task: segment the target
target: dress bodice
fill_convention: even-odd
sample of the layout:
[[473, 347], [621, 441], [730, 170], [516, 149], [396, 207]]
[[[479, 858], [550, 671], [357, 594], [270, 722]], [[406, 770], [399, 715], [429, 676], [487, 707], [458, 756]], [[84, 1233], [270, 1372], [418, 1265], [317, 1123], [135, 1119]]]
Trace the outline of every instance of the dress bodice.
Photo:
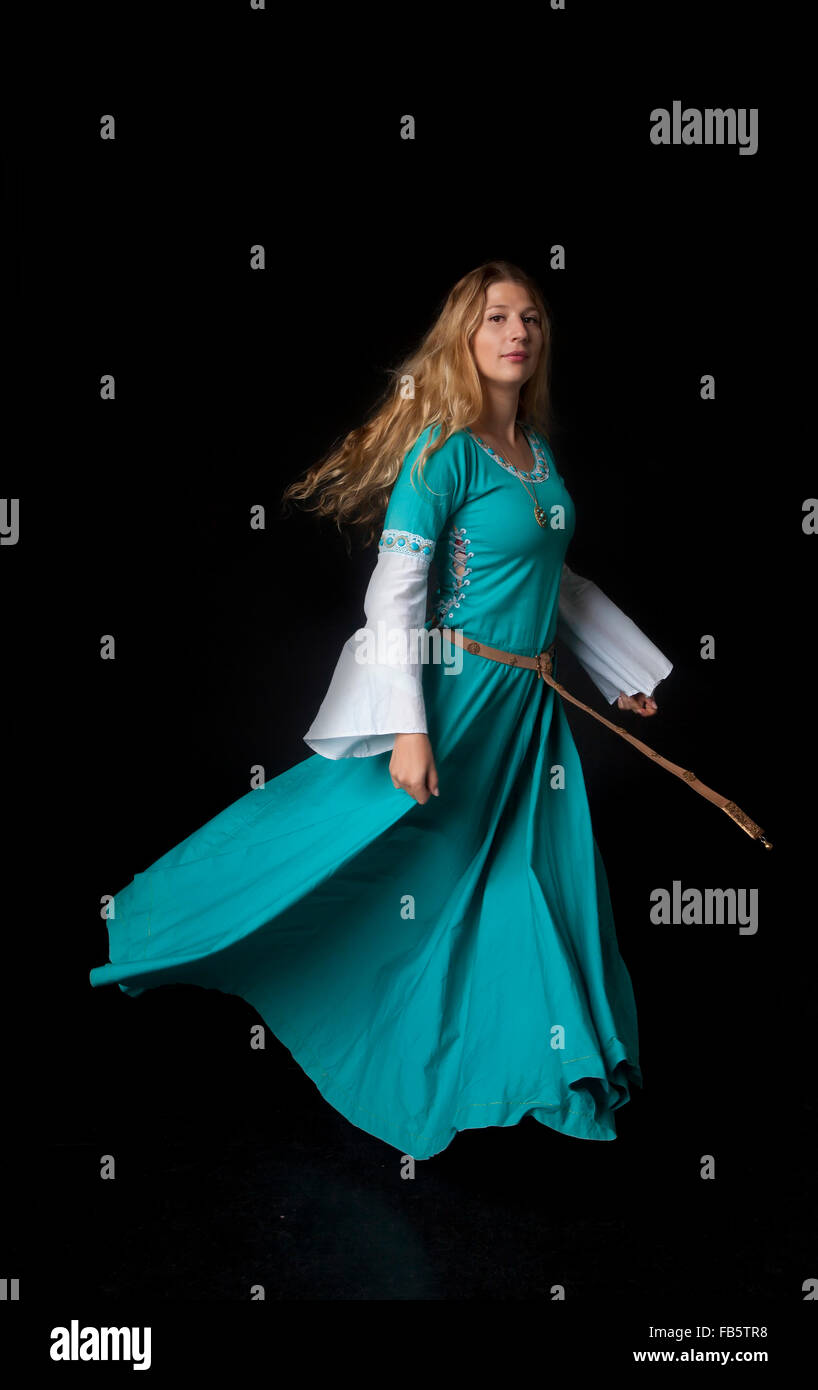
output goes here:
[[[366, 757], [393, 747], [395, 734], [427, 731], [423, 681], [425, 667], [414, 658], [414, 635], [436, 620], [440, 626], [460, 628], [466, 636], [521, 655], [534, 656], [561, 636], [610, 703], [622, 692], [649, 692], [672, 668], [667, 658], [592, 581], [572, 573], [563, 560], [575, 530], [575, 508], [546, 440], [531, 426], [523, 425], [532, 453], [531, 470], [515, 468], [469, 429], [456, 430], [426, 457], [423, 470], [414, 467], [433, 429], [423, 430], [405, 457], [391, 493], [378, 548], [378, 558], [364, 598], [366, 624], [346, 641], [320, 709], [305, 737], [308, 745], [329, 758]], [[429, 604], [430, 568], [434, 560], [439, 582]], [[532, 492], [548, 523], [538, 524]]]
[[[556, 631], [560, 579], [564, 558], [575, 529], [575, 508], [546, 441], [530, 426], [523, 426], [532, 451], [531, 470], [518, 470], [470, 430], [461, 431], [467, 480], [464, 498], [447, 519], [434, 553], [441, 582], [433, 600], [434, 615], [443, 625], [461, 627], [472, 637], [531, 656], [552, 642]], [[544, 527], [535, 518], [535, 498], [547, 521]]]

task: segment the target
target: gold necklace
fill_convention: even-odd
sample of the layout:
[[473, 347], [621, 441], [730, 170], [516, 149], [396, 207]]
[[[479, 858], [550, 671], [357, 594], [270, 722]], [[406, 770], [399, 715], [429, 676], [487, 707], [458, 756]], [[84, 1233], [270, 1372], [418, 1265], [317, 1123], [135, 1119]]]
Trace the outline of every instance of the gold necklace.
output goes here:
[[548, 522], [547, 516], [545, 512], [538, 503], [536, 498], [536, 494], [530, 492], [527, 484], [523, 478], [517, 473], [515, 475], [525, 488], [531, 497], [534, 503], [534, 512], [537, 523], [543, 528], [547, 528]]
[[509, 467], [506, 460], [499, 456], [504, 465], [522, 484], [534, 503], [534, 513], [536, 521], [541, 528], [547, 528], [548, 524], [547, 514], [541, 507], [537, 501], [536, 494], [530, 491], [527, 484], [521, 475], [520, 470], [513, 467]]

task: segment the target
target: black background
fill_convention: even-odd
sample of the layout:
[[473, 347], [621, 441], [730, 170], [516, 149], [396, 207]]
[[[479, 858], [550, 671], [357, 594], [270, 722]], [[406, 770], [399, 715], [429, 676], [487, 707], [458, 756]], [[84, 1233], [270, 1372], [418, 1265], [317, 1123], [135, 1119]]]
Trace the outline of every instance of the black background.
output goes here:
[[[797, 1306], [818, 1270], [813, 1251], [812, 931], [810, 815], [814, 540], [801, 532], [802, 502], [816, 491], [806, 417], [812, 396], [814, 291], [806, 210], [811, 131], [804, 88], [772, 53], [786, 32], [725, 5], [719, 50], [702, 40], [682, 62], [692, 6], [663, 6], [660, 19], [573, 6], [506, 31], [437, 43], [432, 20], [397, 44], [322, 19], [320, 45], [286, 36], [272, 13], [207, 12], [189, 35], [138, 26], [96, 33], [97, 59], [61, 69], [10, 120], [11, 282], [21, 314], [7, 385], [20, 436], [7, 453], [3, 494], [20, 498], [20, 544], [3, 549], [7, 720], [7, 865], [10, 1160], [22, 1171], [34, 1116], [45, 1128], [38, 1196], [9, 1203], [5, 1267], [60, 1320], [105, 1321], [108, 1304], [243, 1301], [256, 1282], [275, 1300], [541, 1300], [559, 1283], [587, 1315], [615, 1314], [627, 1348], [645, 1345], [643, 1309], [671, 1325], [682, 1307], [739, 1311], [748, 1323]], [[569, 565], [597, 582], [674, 661], [651, 721], [612, 711], [564, 648], [559, 677], [569, 689], [734, 800], [766, 829], [775, 849], [766, 852], [714, 807], [568, 704], [638, 1009], [645, 1088], [618, 1115], [616, 1144], [581, 1144], [538, 1125], [468, 1131], [402, 1183], [397, 1152], [336, 1114], [274, 1036], [260, 1055], [246, 1046], [254, 1012], [238, 997], [170, 987], [133, 999], [88, 985], [88, 970], [108, 958], [99, 902], [245, 792], [252, 763], [273, 777], [310, 753], [303, 741], [345, 639], [358, 625], [374, 552], [347, 553], [332, 526], [278, 513], [282, 488], [363, 420], [393, 367], [427, 328], [454, 280], [495, 255], [518, 263], [540, 283], [553, 316], [555, 455], [578, 511]], [[650, 110], [680, 100], [692, 107], [759, 107], [759, 149], [652, 146]], [[678, 879], [684, 887], [759, 888], [760, 928], [651, 926], [649, 893]], [[100, 1154], [117, 1155], [117, 1182], [99, 1182]], [[116, 636], [116, 661], [99, 660], [100, 635]], [[265, 505], [267, 530], [249, 531], [249, 508]], [[98, 399], [104, 373], [116, 375], [116, 402]], [[98, 139], [104, 113], [116, 115], [116, 141]], [[700, 1180], [701, 1155], [715, 1155], [717, 1180]], [[716, 661], [698, 657], [704, 633], [716, 635]], [[248, 269], [254, 243], [266, 247], [265, 271]], [[704, 373], [716, 376], [716, 400], [699, 398]], [[550, 269], [551, 246], [565, 246], [567, 269]], [[399, 139], [405, 113], [416, 117], [416, 140]], [[48, 1233], [34, 1254], [34, 1210]], [[69, 1286], [80, 1314], [59, 1301]]]

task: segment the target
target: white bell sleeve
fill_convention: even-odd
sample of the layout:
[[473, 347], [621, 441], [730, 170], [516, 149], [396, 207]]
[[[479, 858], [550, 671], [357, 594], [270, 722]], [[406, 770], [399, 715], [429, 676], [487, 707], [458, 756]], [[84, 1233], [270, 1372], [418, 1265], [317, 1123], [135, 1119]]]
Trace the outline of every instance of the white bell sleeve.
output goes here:
[[559, 601], [557, 635], [574, 654], [583, 668], [610, 704], [614, 703], [622, 691], [628, 696], [641, 692], [651, 696], [657, 684], [673, 670], [672, 663], [620, 608], [611, 601], [593, 582], [574, 573], [563, 563]]
[[407, 455], [391, 494], [378, 549], [378, 558], [364, 598], [365, 622], [344, 644], [324, 700], [303, 740], [316, 752], [330, 759], [372, 756], [392, 749], [396, 733], [427, 732], [422, 683], [424, 646], [422, 633], [427, 617], [429, 570], [435, 546], [449, 516], [462, 501], [465, 455], [463, 437], [453, 436], [436, 452], [427, 457], [423, 476], [410, 477], [411, 467], [431, 431], [425, 430]]

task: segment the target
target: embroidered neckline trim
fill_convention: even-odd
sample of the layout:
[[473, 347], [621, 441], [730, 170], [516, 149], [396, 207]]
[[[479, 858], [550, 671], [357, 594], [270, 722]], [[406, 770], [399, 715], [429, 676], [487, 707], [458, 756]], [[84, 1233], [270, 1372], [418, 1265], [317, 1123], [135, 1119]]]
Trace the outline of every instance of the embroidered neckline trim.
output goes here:
[[550, 470], [547, 457], [533, 428], [522, 422], [520, 426], [524, 433], [532, 450], [535, 460], [535, 467], [530, 471], [525, 471], [518, 468], [504, 459], [467, 426], [467, 431], [474, 441], [496, 462], [507, 471], [511, 472], [518, 477], [537, 482], [548, 479]]

